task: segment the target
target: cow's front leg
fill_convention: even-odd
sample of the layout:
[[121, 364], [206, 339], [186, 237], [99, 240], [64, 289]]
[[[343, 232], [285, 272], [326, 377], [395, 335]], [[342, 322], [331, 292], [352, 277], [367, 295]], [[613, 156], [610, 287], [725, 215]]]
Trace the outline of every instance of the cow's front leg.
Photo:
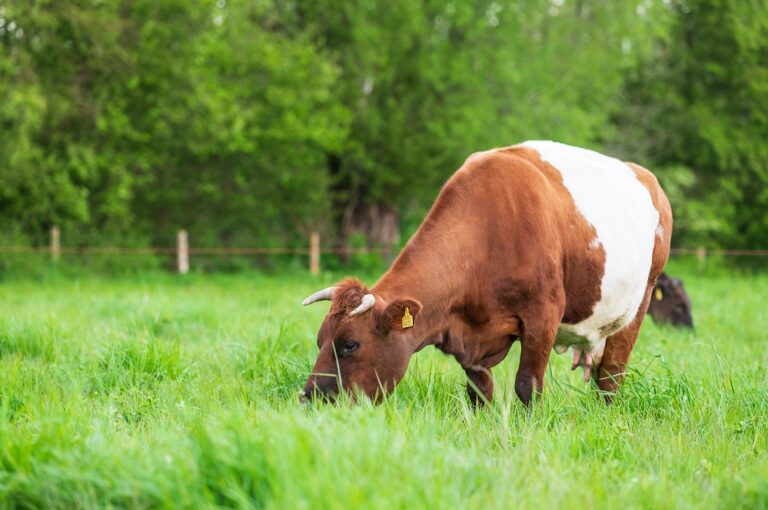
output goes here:
[[527, 406], [533, 398], [534, 391], [539, 394], [543, 391], [545, 370], [555, 341], [557, 326], [555, 321], [551, 324], [543, 323], [525, 324], [524, 332], [521, 336], [521, 349], [520, 362], [515, 381], [515, 391], [521, 401]]
[[491, 369], [480, 366], [472, 366], [474, 367], [465, 368], [465, 372], [468, 378], [467, 389], [468, 395], [471, 402], [474, 407], [481, 407], [486, 403], [490, 403], [492, 399], [494, 384]]

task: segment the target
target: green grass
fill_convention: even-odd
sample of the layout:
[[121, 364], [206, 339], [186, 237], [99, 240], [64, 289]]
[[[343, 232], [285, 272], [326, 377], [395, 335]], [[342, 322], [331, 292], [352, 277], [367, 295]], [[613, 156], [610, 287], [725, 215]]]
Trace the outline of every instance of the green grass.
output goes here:
[[405, 380], [383, 405], [301, 406], [295, 398], [316, 356], [315, 334], [327, 306], [299, 307], [301, 298], [332, 280], [296, 276], [206, 275], [5, 281], [0, 288], [0, 507], [239, 507], [278, 508], [767, 508], [768, 500], [768, 276], [698, 275], [684, 275], [695, 307], [696, 333], [644, 325], [622, 394], [611, 407], [606, 407], [569, 367], [569, 355], [552, 355], [544, 397], [528, 411], [514, 397], [513, 383], [519, 352], [517, 345], [495, 371], [497, 390], [494, 405], [474, 413], [465, 398], [463, 373], [453, 360], [430, 348], [414, 357]]

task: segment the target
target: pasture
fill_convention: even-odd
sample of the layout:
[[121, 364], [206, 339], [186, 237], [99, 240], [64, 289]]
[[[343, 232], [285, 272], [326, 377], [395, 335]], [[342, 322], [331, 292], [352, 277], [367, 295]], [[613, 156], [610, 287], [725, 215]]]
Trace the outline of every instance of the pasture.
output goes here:
[[190, 507], [281, 508], [767, 508], [768, 500], [768, 275], [740, 276], [723, 272], [704, 274], [673, 268], [675, 276], [683, 276], [694, 305], [695, 333], [657, 326], [646, 319], [621, 396], [607, 408], [570, 368], [570, 354], [551, 356], [544, 397], [528, 411], [517, 400], [512, 386], [520, 348], [516, 345], [495, 372], [497, 386], [494, 405], [474, 413], [465, 396], [465, 376], [455, 361], [430, 348], [414, 356], [404, 381], [383, 405], [300, 406], [296, 396], [316, 356], [315, 335], [327, 306], [299, 307], [302, 298], [340, 276], [194, 275], [154, 275], [111, 278], [55, 277], [5, 280], [0, 289], [0, 508]]

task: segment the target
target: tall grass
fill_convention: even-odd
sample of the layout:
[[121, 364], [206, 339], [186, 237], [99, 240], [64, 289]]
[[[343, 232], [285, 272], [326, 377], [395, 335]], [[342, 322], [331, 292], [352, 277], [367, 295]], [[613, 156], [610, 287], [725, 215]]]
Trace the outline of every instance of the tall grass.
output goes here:
[[686, 275], [697, 324], [695, 333], [644, 324], [622, 394], [607, 408], [570, 368], [566, 356], [552, 355], [544, 397], [528, 410], [519, 405], [512, 389], [519, 347], [496, 369], [497, 393], [493, 405], [474, 413], [465, 396], [463, 373], [453, 361], [433, 349], [417, 354], [397, 391], [381, 405], [301, 406], [296, 397], [316, 355], [315, 336], [326, 306], [298, 307], [302, 297], [331, 280], [257, 275], [128, 277], [113, 279], [48, 278], [38, 282], [20, 279], [0, 284], [0, 508], [138, 507], [333, 508], [592, 508], [768, 508], [768, 311], [768, 276]]

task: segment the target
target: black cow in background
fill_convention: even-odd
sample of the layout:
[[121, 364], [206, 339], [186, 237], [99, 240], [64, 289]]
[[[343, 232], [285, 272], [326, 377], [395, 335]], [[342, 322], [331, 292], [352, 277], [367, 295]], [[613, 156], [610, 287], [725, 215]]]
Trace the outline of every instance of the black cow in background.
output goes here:
[[654, 320], [657, 324], [663, 324], [667, 323], [676, 326], [693, 328], [691, 305], [691, 301], [684, 288], [682, 281], [676, 278], [671, 278], [663, 272], [659, 277], [656, 284], [647, 313], [651, 315]]

